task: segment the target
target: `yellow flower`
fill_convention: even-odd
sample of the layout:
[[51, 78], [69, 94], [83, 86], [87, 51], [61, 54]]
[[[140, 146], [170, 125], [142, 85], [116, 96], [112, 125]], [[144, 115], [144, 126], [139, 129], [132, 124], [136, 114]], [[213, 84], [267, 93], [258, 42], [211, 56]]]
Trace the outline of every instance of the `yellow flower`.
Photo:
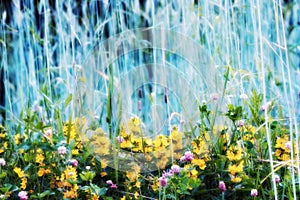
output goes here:
[[279, 158], [280, 158], [280, 156], [282, 152], [282, 150], [280, 149], [276, 149], [275, 154], [276, 157]]
[[169, 146], [169, 141], [168, 137], [167, 137], [163, 135], [158, 135], [153, 142], [155, 150], [160, 149], [164, 149], [168, 144]]
[[43, 168], [39, 168], [39, 170], [37, 174], [39, 177], [43, 176], [44, 174], [45, 169]]
[[39, 168], [39, 169], [38, 173], [37, 173], [39, 177], [46, 175], [51, 173], [51, 170], [49, 169]]
[[133, 143], [132, 151], [135, 152], [142, 152], [143, 149], [142, 138], [132, 138], [131, 141], [132, 145]]
[[27, 178], [25, 177], [24, 176], [21, 180], [20, 188], [24, 190], [25, 190], [27, 186], [26, 187], [27, 182]]
[[15, 167], [14, 170], [15, 173], [17, 173], [18, 177], [21, 178], [25, 177], [26, 175], [22, 169], [18, 167]]
[[126, 171], [126, 176], [129, 180], [131, 183], [132, 181], [132, 183], [137, 181], [140, 176], [140, 167], [138, 165], [134, 165], [132, 168], [132, 171]]
[[0, 149], [0, 154], [4, 152], [4, 150], [2, 149]]
[[241, 160], [243, 155], [243, 151], [241, 147], [235, 146], [231, 146], [227, 151], [226, 155], [227, 157], [230, 161], [235, 161], [233, 160], [237, 161]]
[[19, 133], [14, 135], [15, 143], [17, 146], [20, 142], [21, 136]]
[[243, 171], [244, 163], [244, 161], [242, 161], [237, 165], [238, 164], [230, 165], [229, 165], [228, 169], [231, 175], [234, 175]]
[[178, 130], [178, 127], [174, 126], [171, 133], [171, 138], [173, 142], [176, 141], [174, 142], [178, 141], [182, 141], [183, 133]]
[[110, 141], [106, 136], [105, 132], [100, 128], [97, 128], [92, 136], [90, 140], [91, 141], [91, 145], [94, 147], [95, 151], [96, 154], [103, 155], [108, 155], [110, 150]]
[[154, 180], [153, 179], [153, 184], [151, 186], [152, 190], [155, 192], [159, 189], [160, 185], [159, 181], [158, 180], [158, 179]]
[[283, 153], [280, 158], [280, 160], [285, 161], [287, 161], [291, 159], [290, 155], [286, 153]]
[[5, 138], [6, 136], [6, 134], [4, 133], [0, 133], [0, 138]]
[[107, 174], [107, 172], [101, 172], [100, 175], [102, 177], [106, 176]]
[[204, 160], [205, 159], [198, 159], [196, 158], [192, 160], [192, 164], [196, 165], [197, 166], [202, 170], [204, 170], [206, 168], [206, 164]]
[[130, 149], [134, 146], [133, 145], [130, 140], [124, 140], [120, 145], [121, 148], [126, 148], [124, 149], [128, 148]]
[[275, 148], [278, 148], [285, 149], [285, 145], [288, 141], [288, 135], [285, 135], [283, 138], [279, 137], [277, 137], [276, 141]]
[[3, 143], [4, 150], [5, 149], [9, 148], [8, 147], [8, 142], [7, 141]]
[[74, 123], [66, 122], [63, 127], [63, 131], [65, 136], [68, 137], [69, 137], [69, 142], [75, 139], [76, 137], [77, 139], [77, 131]]
[[79, 155], [79, 150], [77, 149], [72, 149], [71, 152], [72, 155]]
[[253, 136], [249, 134], [245, 134], [243, 137], [244, 142], [245, 141], [248, 141], [252, 143], [253, 145], [254, 143], [254, 137]]
[[153, 145], [152, 147], [153, 143], [152, 139], [148, 138], [143, 138], [143, 151], [144, 153], [148, 153], [153, 151]]
[[195, 169], [193, 169], [189, 171], [187, 175], [189, 177], [193, 179], [197, 179], [198, 177], [198, 171]]
[[237, 176], [234, 176], [231, 178], [231, 182], [236, 183], [240, 183], [242, 180], [242, 178]]
[[135, 199], [138, 199], [139, 195], [138, 191], [137, 193], [136, 191], [134, 194]]
[[64, 175], [65, 179], [67, 179], [76, 180], [77, 178], [77, 173], [76, 168], [69, 166], [64, 170]]
[[101, 167], [102, 169], [106, 168], [108, 164], [107, 163], [108, 161], [104, 159], [101, 159]]
[[35, 162], [40, 164], [41, 165], [42, 165], [45, 158], [43, 155], [44, 154], [39, 153], [36, 155]]
[[77, 197], [77, 192], [73, 190], [68, 190], [64, 192], [63, 197], [66, 199], [73, 199]]
[[135, 184], [135, 187], [140, 188], [141, 187], [141, 183], [137, 180]]
[[195, 139], [192, 141], [193, 151], [196, 155], [200, 155], [201, 154], [206, 153], [208, 152], [208, 148], [206, 140], [205, 142], [201, 137], [197, 137], [199, 138]]
[[125, 195], [119, 200], [126, 200], [126, 196]]
[[135, 136], [141, 136], [141, 123], [140, 119], [136, 117], [132, 117], [128, 122], [127, 124], [129, 132]]

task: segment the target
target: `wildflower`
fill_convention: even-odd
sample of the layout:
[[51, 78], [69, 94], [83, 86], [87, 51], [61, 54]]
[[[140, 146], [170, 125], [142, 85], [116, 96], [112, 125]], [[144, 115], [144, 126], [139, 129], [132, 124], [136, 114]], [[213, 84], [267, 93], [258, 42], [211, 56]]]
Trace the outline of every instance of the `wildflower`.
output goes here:
[[273, 177], [276, 183], [279, 183], [280, 181], [280, 176], [278, 174], [274, 174], [274, 177]]
[[210, 96], [213, 101], [217, 101], [218, 99], [218, 94], [216, 93], [212, 93], [214, 94], [210, 94], [212, 95]]
[[251, 196], [254, 197], [258, 196], [258, 192], [257, 189], [252, 189], [251, 192]]
[[243, 127], [245, 123], [244, 120], [238, 120], [237, 123], [238, 128], [239, 127]]
[[18, 193], [18, 197], [21, 199], [19, 200], [27, 200], [28, 199], [28, 195], [26, 191], [21, 191]]
[[286, 135], [284, 136], [281, 138], [282, 137], [277, 137], [276, 140], [275, 148], [278, 148], [285, 149], [286, 144], [288, 141], [288, 136]]
[[69, 190], [68, 190], [64, 192], [64, 199], [73, 199], [77, 197], [77, 192], [73, 189]]
[[[90, 166], [86, 166], [86, 169], [89, 170], [90, 170], [91, 167]], [[102, 163], [101, 164], [102, 166]]]
[[37, 154], [35, 159], [36, 163], [40, 163], [38, 164], [42, 165], [45, 158], [43, 155], [44, 154], [39, 153]]
[[51, 172], [51, 170], [49, 169], [39, 168], [39, 169], [38, 173], [37, 173], [39, 177], [43, 176], [47, 174], [50, 174]]
[[71, 159], [69, 163], [74, 167], [77, 167], [78, 165], [78, 161], [75, 159]]
[[204, 160], [205, 159], [194, 159], [192, 160], [192, 164], [193, 164], [197, 166], [202, 170], [204, 170], [206, 168], [206, 164]]
[[198, 171], [195, 169], [191, 169], [193, 170], [190, 170], [187, 176], [191, 178], [192, 179], [196, 180], [198, 177]]
[[72, 149], [71, 152], [72, 155], [79, 155], [79, 150], [77, 149]]
[[106, 183], [108, 185], [110, 185], [110, 188], [115, 189], [117, 188], [117, 185], [112, 182], [112, 180], [107, 180]]
[[14, 136], [16, 146], [17, 145], [19, 144], [21, 139], [21, 135], [19, 133], [15, 135]]
[[249, 99], [248, 98], [247, 94], [244, 93], [240, 95], [240, 99], [245, 100]]
[[236, 183], [240, 183], [242, 180], [242, 178], [238, 176], [231, 176], [231, 182]]
[[174, 176], [174, 172], [171, 170], [167, 170], [166, 172], [165, 170], [162, 176], [168, 178], [169, 177], [173, 177]]
[[6, 164], [6, 162], [4, 158], [0, 158], [0, 166], [5, 166]]
[[52, 129], [47, 129], [45, 132], [45, 136], [49, 139], [51, 139], [53, 134]]
[[226, 190], [226, 186], [224, 182], [225, 181], [219, 181], [219, 188], [221, 192], [225, 192]]
[[25, 177], [24, 176], [21, 180], [20, 188], [24, 190], [25, 190], [27, 186], [26, 187], [27, 183], [27, 178]]
[[94, 147], [95, 151], [96, 154], [103, 155], [108, 155], [110, 150], [110, 141], [106, 134], [101, 128], [97, 128], [94, 132], [94, 133], [90, 139], [91, 143]]
[[284, 147], [285, 149], [290, 151], [292, 149], [292, 145], [291, 141], [289, 141], [285, 143]]
[[188, 161], [186, 162], [191, 161], [192, 161], [194, 157], [192, 152], [190, 151], [186, 151], [188, 152], [185, 152], [184, 156], [179, 160], [182, 161]]
[[165, 149], [166, 146], [170, 144], [169, 143], [168, 137], [167, 137], [163, 135], [157, 135], [154, 141], [153, 142], [155, 150], [160, 149]]
[[59, 155], [63, 155], [66, 154], [67, 149], [65, 148], [67, 147], [61, 146], [59, 147], [58, 148], [58, 153]]
[[136, 136], [139, 136], [140, 135], [142, 130], [141, 129], [141, 122], [139, 118], [137, 117], [134, 117], [130, 118], [130, 119], [127, 124], [129, 132]]
[[263, 111], [263, 112], [269, 109], [270, 105], [271, 107], [271, 102], [267, 102], [267, 103], [261, 106], [261, 111]]
[[25, 177], [25, 173], [24, 172], [21, 168], [17, 167], [15, 167], [14, 170], [15, 173], [17, 173], [19, 178], [21, 178]]
[[168, 178], [163, 176], [159, 178], [159, 185], [162, 187], [166, 187], [168, 182]]
[[74, 123], [66, 122], [68, 123], [65, 123], [63, 127], [63, 131], [65, 136], [69, 137], [69, 142], [75, 139], [76, 137], [77, 139], [77, 134], [76, 127]]
[[124, 138], [121, 136], [117, 136], [116, 139], [117, 142], [122, 143], [124, 142]]
[[240, 147], [236, 146], [232, 146], [227, 150], [226, 155], [226, 157], [231, 161], [235, 161], [233, 160], [237, 161], [241, 160], [243, 156], [243, 149]]
[[244, 164], [243, 166], [244, 162], [245, 161], [241, 161], [239, 164], [229, 165], [228, 169], [231, 175], [234, 175], [243, 171]]
[[176, 165], [172, 165], [171, 168], [172, 171], [176, 174], [178, 174], [179, 173], [181, 169], [180, 166]]
[[65, 169], [64, 174], [65, 178], [68, 179], [76, 180], [77, 178], [77, 173], [75, 168], [70, 166], [69, 166]]

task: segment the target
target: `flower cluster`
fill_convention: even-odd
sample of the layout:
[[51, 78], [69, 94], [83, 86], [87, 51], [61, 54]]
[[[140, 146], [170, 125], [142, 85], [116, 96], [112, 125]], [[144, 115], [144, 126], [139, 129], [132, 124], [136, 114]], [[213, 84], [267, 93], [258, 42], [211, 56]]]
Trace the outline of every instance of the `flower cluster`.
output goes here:
[[[277, 183], [278, 191], [285, 196], [293, 193], [290, 181], [292, 175], [290, 171], [293, 166], [290, 161], [293, 149], [295, 158], [298, 156], [295, 142], [286, 134], [288, 127], [280, 123], [270, 124], [270, 132], [275, 135], [270, 139], [274, 152], [273, 156], [277, 158], [275, 168], [276, 174], [272, 177], [268, 155], [268, 143], [265, 136], [263, 114], [261, 110], [261, 102], [254, 102], [250, 110], [253, 117], [247, 119], [242, 107], [230, 105], [227, 114], [230, 121], [225, 125], [210, 125], [209, 102], [199, 107], [201, 121], [185, 133], [183, 124], [173, 124], [168, 133], [161, 133], [150, 137], [145, 135], [142, 121], [135, 116], [126, 123], [119, 126], [116, 132], [106, 132], [99, 124], [89, 123], [83, 117], [64, 123], [58, 120], [57, 125], [47, 124], [39, 119], [35, 113], [27, 113], [24, 125], [8, 131], [0, 125], [0, 199], [73, 199], [141, 199], [145, 198], [178, 199], [228, 199], [246, 195], [250, 198], [254, 198], [263, 195], [267, 198], [273, 198], [274, 194], [267, 194], [272, 188], [272, 183]], [[130, 168], [126, 168], [122, 165], [127, 163], [122, 158], [130, 158], [136, 162], [130, 163]], [[243, 102], [254, 101], [252, 97], [243, 96]], [[146, 166], [151, 166], [151, 170], [144, 172]], [[123, 169], [118, 171], [118, 167]]]
[[292, 143], [289, 139], [289, 136], [287, 135], [282, 136], [284, 137], [277, 137], [276, 139], [275, 150], [276, 148], [275, 155], [278, 159], [278, 160], [285, 161], [290, 160], [291, 158], [291, 151], [293, 147], [294, 152], [298, 152], [296, 150], [296, 144], [292, 145]]

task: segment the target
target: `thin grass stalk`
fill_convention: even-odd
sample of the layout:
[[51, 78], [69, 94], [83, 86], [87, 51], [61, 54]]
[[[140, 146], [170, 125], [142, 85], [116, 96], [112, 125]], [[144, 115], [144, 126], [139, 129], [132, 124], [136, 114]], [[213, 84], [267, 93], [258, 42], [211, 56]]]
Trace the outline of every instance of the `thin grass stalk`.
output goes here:
[[[258, 48], [259, 52], [259, 58], [262, 75], [263, 95], [263, 100], [265, 106], [267, 103], [267, 95], [266, 76], [264, 60], [263, 43], [262, 24], [260, 13], [260, 1], [256, 0], [257, 16], [258, 36], [258, 41], [257, 41], [259, 44]], [[272, 176], [272, 182], [275, 199], [276, 200], [278, 199], [276, 182], [274, 178], [275, 176], [273, 160], [272, 154], [273, 156], [272, 148], [271, 135], [269, 127], [269, 122], [268, 109], [264, 109], [265, 122], [266, 120], [265, 127], [267, 137], [268, 149], [271, 170]]]

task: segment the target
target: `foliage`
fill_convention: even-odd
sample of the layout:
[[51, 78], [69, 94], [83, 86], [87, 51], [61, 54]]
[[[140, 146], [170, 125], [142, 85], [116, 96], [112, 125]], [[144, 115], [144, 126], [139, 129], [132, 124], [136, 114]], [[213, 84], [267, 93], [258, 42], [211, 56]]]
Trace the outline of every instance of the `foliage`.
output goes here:
[[[271, 118], [271, 111], [277, 110], [273, 103], [269, 103], [267, 109], [262, 103], [261, 95], [253, 91], [252, 96], [248, 99], [244, 97], [240, 106], [229, 104], [226, 112], [220, 115], [226, 116], [228, 120], [221, 124], [211, 126], [209, 119], [211, 104], [215, 101], [199, 105], [200, 123], [192, 130], [195, 137], [191, 140], [185, 140], [186, 133], [181, 132], [180, 126], [174, 126], [169, 135], [165, 134], [150, 138], [143, 135], [142, 122], [136, 117], [130, 118], [126, 124], [121, 124], [119, 134], [113, 139], [100, 127], [94, 124], [89, 124], [85, 118], [77, 118], [73, 121], [62, 122], [58, 116], [55, 121], [60, 123], [55, 126], [45, 123], [36, 111], [28, 108], [23, 112], [21, 120], [14, 126], [15, 130], [8, 130], [1, 125], [0, 144], [0, 199], [137, 199], [251, 199], [255, 198], [264, 199], [271, 199], [275, 197], [272, 191], [272, 180], [264, 116], [265, 110]], [[290, 139], [289, 128], [279, 120], [273, 120], [267, 124], [272, 134], [271, 142], [275, 167], [276, 188], [281, 199], [292, 199], [291, 171], [297, 155], [295, 142]], [[105, 158], [111, 152], [120, 150], [132, 154], [143, 154], [146, 161], [155, 165], [157, 170], [150, 172], [144, 172], [139, 165], [133, 166], [133, 170], [119, 171], [113, 168]], [[67, 103], [72, 100], [68, 96]], [[211, 138], [218, 138], [214, 142]], [[61, 129], [59, 124], [63, 124]], [[92, 136], [87, 137], [92, 132]]]

